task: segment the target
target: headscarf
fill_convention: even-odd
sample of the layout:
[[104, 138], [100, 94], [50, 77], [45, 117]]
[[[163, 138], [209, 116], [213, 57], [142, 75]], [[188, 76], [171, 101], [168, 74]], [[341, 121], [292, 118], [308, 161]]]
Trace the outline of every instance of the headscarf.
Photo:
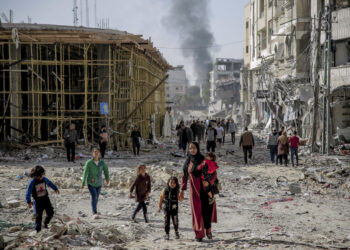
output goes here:
[[200, 152], [200, 148], [198, 143], [196, 142], [191, 142], [191, 144], [195, 145], [195, 146], [197, 149], [197, 154], [195, 155], [189, 154], [184, 165], [184, 173], [186, 177], [188, 173], [188, 167], [191, 162], [192, 164], [192, 169], [191, 171], [192, 173], [197, 170], [199, 165], [203, 162], [205, 158]]
[[278, 139], [280, 140], [281, 144], [285, 144], [289, 142], [288, 141], [287, 133], [288, 132], [284, 131], [281, 136], [280, 135]]

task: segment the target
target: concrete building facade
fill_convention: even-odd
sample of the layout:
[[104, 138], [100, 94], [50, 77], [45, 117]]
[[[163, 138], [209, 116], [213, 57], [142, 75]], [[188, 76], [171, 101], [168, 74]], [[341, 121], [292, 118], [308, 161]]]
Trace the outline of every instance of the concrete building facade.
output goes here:
[[185, 97], [187, 85], [188, 83], [185, 70], [184, 71], [184, 66], [180, 65], [179, 65], [168, 72], [169, 76], [168, 80], [166, 84], [166, 99], [167, 105], [172, 107], [174, 106], [178, 106], [181, 100]]
[[210, 80], [210, 93], [209, 112], [209, 116], [218, 116], [222, 117], [228, 115], [232, 115], [232, 108], [235, 106], [240, 105], [240, 70], [242, 66], [243, 60], [239, 59], [225, 58], [217, 58], [213, 65], [213, 69], [210, 73], [209, 82]]
[[299, 128], [303, 115], [306, 111], [307, 103], [312, 94], [309, 76], [310, 26], [310, 1], [294, 0], [251, 0], [245, 7], [244, 29], [245, 33], [244, 56], [244, 65], [241, 80], [242, 114], [244, 114], [245, 125], [258, 126], [264, 126], [268, 123], [278, 127], [281, 124], [291, 124]]

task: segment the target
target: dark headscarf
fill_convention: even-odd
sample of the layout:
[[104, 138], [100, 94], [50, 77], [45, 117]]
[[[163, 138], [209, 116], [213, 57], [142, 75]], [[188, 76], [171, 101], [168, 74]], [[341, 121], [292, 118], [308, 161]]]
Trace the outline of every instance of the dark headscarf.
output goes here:
[[188, 167], [191, 162], [192, 164], [192, 169], [191, 171], [194, 175], [195, 173], [193, 172], [196, 172], [198, 168], [198, 166], [202, 163], [205, 158], [200, 152], [200, 148], [198, 143], [196, 142], [192, 142], [191, 144], [195, 145], [197, 149], [197, 154], [195, 155], [191, 155], [189, 152], [189, 154], [186, 161], [184, 165], [184, 173], [185, 177], [188, 177]]

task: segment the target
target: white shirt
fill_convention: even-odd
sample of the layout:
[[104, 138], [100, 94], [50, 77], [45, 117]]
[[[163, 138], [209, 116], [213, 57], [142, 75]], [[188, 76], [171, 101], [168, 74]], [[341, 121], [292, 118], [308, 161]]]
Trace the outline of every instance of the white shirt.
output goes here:
[[217, 132], [217, 139], [222, 139], [223, 137], [224, 132], [224, 128], [222, 127], [217, 127], [215, 128]]

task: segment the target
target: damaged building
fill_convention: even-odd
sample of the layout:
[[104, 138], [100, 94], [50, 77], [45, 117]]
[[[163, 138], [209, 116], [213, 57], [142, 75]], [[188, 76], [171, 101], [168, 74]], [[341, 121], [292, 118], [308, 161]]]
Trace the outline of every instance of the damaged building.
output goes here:
[[245, 19], [244, 28], [245, 32], [244, 65], [241, 71], [241, 90], [242, 108], [245, 124], [254, 127], [267, 128], [272, 126], [277, 127], [281, 125], [294, 126], [302, 135], [302, 121], [304, 116], [308, 111], [308, 102], [313, 93], [309, 75], [310, 30], [310, 1], [278, 0], [252, 0], [245, 6]]
[[63, 135], [65, 130], [70, 123], [75, 122], [80, 137], [85, 144], [97, 142], [101, 125], [107, 126], [114, 148], [124, 147], [126, 134], [131, 124], [139, 127], [144, 138], [161, 135], [163, 121], [166, 107], [165, 92], [166, 73], [171, 67], [155, 47], [150, 40], [143, 39], [141, 35], [134, 35], [123, 31], [52, 25], [26, 24], [1, 24], [0, 31], [0, 109], [1, 120], [0, 133], [0, 141], [11, 141], [33, 145], [52, 143], [63, 146]]
[[[329, 7], [331, 15], [331, 24], [330, 53], [329, 64], [330, 62], [329, 77], [330, 81], [329, 85], [330, 89], [330, 134], [331, 146], [339, 143], [350, 142], [350, 28], [350, 1], [344, 0], [327, 0], [322, 2], [313, 1], [312, 12], [315, 15], [321, 11]], [[326, 116], [326, 112], [324, 112], [324, 99], [322, 98], [327, 88], [327, 72], [323, 71], [324, 65], [325, 52], [327, 49], [327, 43], [325, 31], [321, 31], [321, 45], [322, 51], [319, 75], [321, 91], [320, 99], [321, 107], [319, 108], [320, 118], [320, 122], [318, 128], [318, 141], [324, 141], [322, 138], [326, 129], [323, 122]]]
[[237, 116], [239, 113], [238, 109], [240, 108], [240, 69], [242, 66], [243, 60], [239, 59], [225, 58], [217, 58], [213, 66], [213, 70], [209, 74], [210, 90], [209, 115], [211, 117], [222, 117], [231, 116], [229, 117]]

